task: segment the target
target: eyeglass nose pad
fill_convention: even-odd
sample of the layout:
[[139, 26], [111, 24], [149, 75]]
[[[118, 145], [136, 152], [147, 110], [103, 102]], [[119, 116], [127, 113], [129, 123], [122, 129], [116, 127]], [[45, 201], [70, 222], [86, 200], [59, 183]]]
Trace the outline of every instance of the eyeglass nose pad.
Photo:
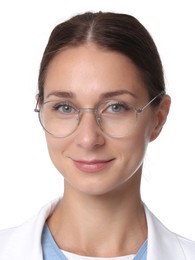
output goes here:
[[101, 119], [100, 115], [97, 115], [96, 117], [99, 122]]
[[96, 118], [98, 125], [100, 123], [101, 119], [100, 115], [96, 113]]
[[80, 121], [81, 115], [81, 111], [79, 110], [78, 109], [77, 114], [76, 120], [79, 121]]
[[96, 115], [96, 120], [98, 125], [102, 131], [103, 131], [101, 123], [101, 116], [97, 114]]

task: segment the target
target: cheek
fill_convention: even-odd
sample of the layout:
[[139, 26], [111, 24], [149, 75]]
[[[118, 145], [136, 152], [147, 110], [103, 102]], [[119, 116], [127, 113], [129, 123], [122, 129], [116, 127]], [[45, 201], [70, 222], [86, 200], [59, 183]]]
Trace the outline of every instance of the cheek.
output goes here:
[[63, 154], [64, 149], [67, 149], [68, 145], [68, 143], [63, 139], [55, 138], [50, 135], [47, 135], [46, 133], [46, 140], [49, 154], [51, 159], [53, 163], [59, 171], [60, 160], [61, 161]]
[[140, 115], [140, 116], [138, 119], [138, 121], [130, 136], [124, 140], [124, 144], [123, 144], [126, 150], [127, 148], [127, 151], [129, 146], [129, 151], [131, 148], [132, 153], [138, 151], [138, 150], [142, 151], [141, 150], [145, 151], [150, 140], [151, 134], [152, 134], [153, 124], [153, 120], [150, 119], [152, 118], [145, 117], [145, 118]]
[[144, 137], [144, 135], [139, 135], [141, 136], [133, 136], [124, 142], [123, 147], [123, 153], [124, 157], [128, 163], [134, 162], [136, 168], [136, 164], [140, 164], [143, 160], [147, 147], [148, 143], [147, 138]]
[[141, 127], [137, 128], [131, 136], [123, 140], [118, 147], [119, 154], [122, 159], [124, 163], [124, 170], [127, 169], [127, 171], [131, 172], [132, 174], [136, 172], [142, 164], [144, 159], [148, 144], [150, 141], [150, 136], [151, 130], [147, 127], [139, 126]]
[[46, 134], [46, 139], [48, 150], [50, 156], [52, 157], [57, 153], [55, 152], [59, 152], [60, 148], [60, 146], [59, 142], [56, 142], [56, 138], [55, 140], [52, 136]]

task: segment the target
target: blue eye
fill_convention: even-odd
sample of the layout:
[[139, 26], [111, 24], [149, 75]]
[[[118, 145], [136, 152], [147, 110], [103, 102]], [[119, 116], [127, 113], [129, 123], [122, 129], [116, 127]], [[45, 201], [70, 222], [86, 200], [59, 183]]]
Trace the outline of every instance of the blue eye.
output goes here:
[[114, 104], [110, 106], [109, 109], [111, 109], [112, 112], [120, 112], [124, 111], [125, 107], [122, 105], [118, 104]]
[[122, 103], [117, 102], [119, 103], [113, 103], [109, 104], [108, 102], [106, 109], [105, 108], [104, 112], [111, 113], [124, 113], [128, 111], [132, 110], [132, 108], [129, 104], [125, 103], [120, 102]]
[[69, 113], [74, 112], [74, 110], [71, 106], [67, 105], [60, 105], [58, 108], [58, 110], [64, 113]]
[[59, 103], [57, 104], [56, 104], [53, 106], [53, 110], [56, 111], [58, 111], [64, 114], [74, 114], [76, 111], [76, 109], [72, 106], [66, 103]]

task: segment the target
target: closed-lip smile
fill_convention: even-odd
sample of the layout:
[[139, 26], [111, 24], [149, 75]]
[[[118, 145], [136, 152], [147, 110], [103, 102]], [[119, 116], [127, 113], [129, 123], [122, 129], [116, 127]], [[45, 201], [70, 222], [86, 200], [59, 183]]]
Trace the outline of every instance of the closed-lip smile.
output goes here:
[[106, 168], [112, 163], [114, 159], [104, 160], [89, 160], [91, 161], [83, 160], [74, 160], [73, 158], [73, 162], [77, 169], [79, 169], [81, 171], [91, 173], [89, 172], [93, 173], [98, 172]]

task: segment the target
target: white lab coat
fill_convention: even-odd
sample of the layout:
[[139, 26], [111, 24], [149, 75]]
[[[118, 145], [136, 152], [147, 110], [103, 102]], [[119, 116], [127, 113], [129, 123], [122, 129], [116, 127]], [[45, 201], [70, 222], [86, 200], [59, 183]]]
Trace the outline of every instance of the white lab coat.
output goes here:
[[[43, 227], [48, 216], [51, 214], [59, 200], [59, 199], [51, 202], [41, 209], [38, 215], [33, 218], [29, 220], [21, 226], [0, 231], [0, 260], [43, 260], [42, 256], [41, 237]], [[166, 228], [149, 210], [145, 205], [145, 210], [148, 227], [148, 251], [147, 260], [195, 260], [195, 242], [191, 241], [173, 233]]]

